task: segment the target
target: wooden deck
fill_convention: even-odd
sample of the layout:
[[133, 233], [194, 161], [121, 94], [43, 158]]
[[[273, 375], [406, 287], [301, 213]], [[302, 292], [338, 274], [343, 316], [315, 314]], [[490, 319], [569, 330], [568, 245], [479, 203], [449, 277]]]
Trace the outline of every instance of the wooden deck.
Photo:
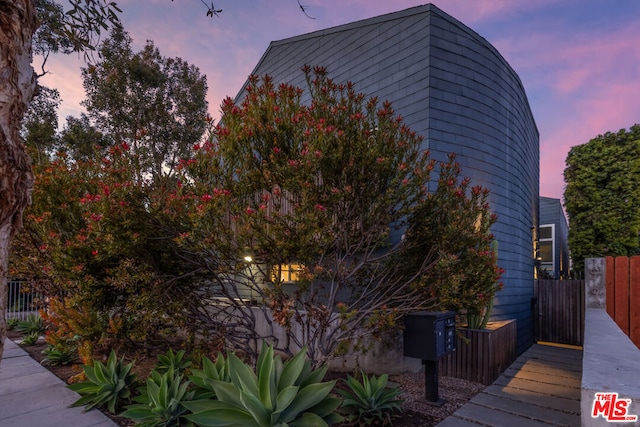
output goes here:
[[582, 350], [539, 344], [535, 344], [525, 352], [491, 385], [438, 425], [438, 427], [468, 427], [481, 425], [502, 427], [511, 426], [523, 427], [534, 426], [580, 426], [580, 407], [582, 364]]

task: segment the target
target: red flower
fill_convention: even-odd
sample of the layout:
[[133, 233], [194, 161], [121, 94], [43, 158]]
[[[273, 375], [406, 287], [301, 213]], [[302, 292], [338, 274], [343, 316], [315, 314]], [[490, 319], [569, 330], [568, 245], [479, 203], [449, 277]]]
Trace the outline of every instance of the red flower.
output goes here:
[[324, 207], [324, 206], [320, 204], [316, 204], [315, 207], [316, 210], [322, 211], [326, 211], [326, 207]]
[[256, 212], [255, 211], [255, 210], [250, 207], [247, 207], [245, 213], [246, 211], [246, 214], [250, 215]]

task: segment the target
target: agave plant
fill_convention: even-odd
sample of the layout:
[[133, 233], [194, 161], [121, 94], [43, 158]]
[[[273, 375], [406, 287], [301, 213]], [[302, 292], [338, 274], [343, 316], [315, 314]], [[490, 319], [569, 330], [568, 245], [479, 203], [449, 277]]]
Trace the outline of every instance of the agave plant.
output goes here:
[[44, 364], [54, 366], [63, 365], [67, 365], [75, 362], [77, 358], [77, 346], [71, 345], [53, 345], [49, 344], [46, 349], [42, 351], [45, 357], [41, 364]]
[[190, 381], [183, 382], [183, 375], [179, 374], [171, 365], [164, 374], [154, 369], [146, 381], [146, 385], [140, 388], [140, 395], [134, 398], [135, 404], [127, 406], [127, 408], [120, 416], [134, 420], [137, 426], [150, 427], [187, 427], [194, 425], [183, 416], [188, 412], [181, 402], [191, 400], [195, 392], [188, 390]]
[[15, 329], [18, 325], [20, 321], [18, 318], [10, 318], [6, 320], [7, 330], [11, 330]]
[[191, 366], [192, 362], [189, 356], [185, 356], [185, 351], [181, 350], [176, 353], [175, 354], [171, 348], [167, 353], [163, 355], [158, 355], [158, 362], [155, 369], [160, 373], [168, 372], [171, 367], [177, 373], [182, 373]]
[[326, 372], [326, 366], [314, 371], [309, 361], [305, 360], [306, 348], [304, 348], [291, 359], [283, 363], [279, 355], [274, 358], [273, 347], [263, 344], [257, 363], [255, 372], [232, 353], [229, 353], [227, 359], [230, 382], [212, 379], [211, 384], [218, 400], [196, 400], [182, 403], [194, 413], [185, 417], [200, 426], [236, 426], [258, 427], [287, 426], [291, 427], [312, 426], [328, 426], [342, 419], [335, 411], [342, 401], [338, 398], [329, 395], [336, 381], [321, 382]]
[[227, 363], [223, 355], [219, 353], [215, 363], [206, 357], [203, 357], [202, 362], [202, 369], [193, 369], [189, 378], [194, 387], [195, 395], [194, 400], [215, 398], [214, 381], [231, 382]]
[[102, 407], [106, 406], [110, 413], [115, 414], [120, 405], [130, 400], [131, 396], [131, 390], [136, 386], [136, 381], [135, 374], [130, 373], [134, 363], [124, 364], [124, 359], [117, 360], [116, 353], [112, 350], [105, 366], [99, 361], [95, 360], [93, 366], [85, 365], [83, 368], [84, 373], [88, 380], [86, 381], [69, 385], [67, 387], [83, 396], [71, 405], [74, 406], [85, 406], [85, 410], [89, 410], [95, 407]]
[[43, 319], [39, 315], [33, 314], [29, 314], [26, 319], [22, 321], [18, 321], [16, 327], [15, 325], [15, 330], [28, 335], [32, 335], [36, 334], [41, 335], [45, 332], [45, 328]]
[[40, 334], [36, 332], [34, 332], [28, 334], [24, 336], [20, 344], [24, 346], [28, 346], [36, 344], [40, 336]]
[[397, 388], [387, 388], [388, 377], [386, 374], [379, 377], [373, 376], [369, 377], [362, 372], [362, 384], [355, 378], [349, 375], [346, 381], [347, 389], [337, 391], [344, 399], [341, 410], [346, 416], [351, 425], [372, 425], [385, 426], [392, 425], [392, 416], [402, 411], [401, 405], [402, 401], [398, 397], [401, 391]]

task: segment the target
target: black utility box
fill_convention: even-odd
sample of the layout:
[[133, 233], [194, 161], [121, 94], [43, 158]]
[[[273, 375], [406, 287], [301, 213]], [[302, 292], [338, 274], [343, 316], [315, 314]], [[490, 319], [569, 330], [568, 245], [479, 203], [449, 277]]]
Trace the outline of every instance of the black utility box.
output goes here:
[[455, 311], [440, 312], [421, 311], [406, 315], [404, 318], [404, 356], [430, 361], [436, 361], [446, 354], [454, 351], [456, 346], [455, 325]]

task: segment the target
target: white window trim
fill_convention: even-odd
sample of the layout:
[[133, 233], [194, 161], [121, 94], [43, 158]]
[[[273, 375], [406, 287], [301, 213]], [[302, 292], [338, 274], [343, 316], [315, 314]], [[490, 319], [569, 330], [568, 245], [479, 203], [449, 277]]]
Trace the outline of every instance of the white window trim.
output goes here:
[[[539, 237], [539, 242], [551, 242], [552, 252], [552, 258], [551, 263], [552, 267], [552, 271], [555, 277], [556, 271], [556, 246], [555, 235], [556, 237], [555, 228], [555, 224], [551, 223], [552, 224], [543, 224], [539, 226], [539, 229], [550, 227], [551, 229], [551, 238], [545, 238]], [[542, 234], [540, 231], [539, 235], [541, 236]]]

